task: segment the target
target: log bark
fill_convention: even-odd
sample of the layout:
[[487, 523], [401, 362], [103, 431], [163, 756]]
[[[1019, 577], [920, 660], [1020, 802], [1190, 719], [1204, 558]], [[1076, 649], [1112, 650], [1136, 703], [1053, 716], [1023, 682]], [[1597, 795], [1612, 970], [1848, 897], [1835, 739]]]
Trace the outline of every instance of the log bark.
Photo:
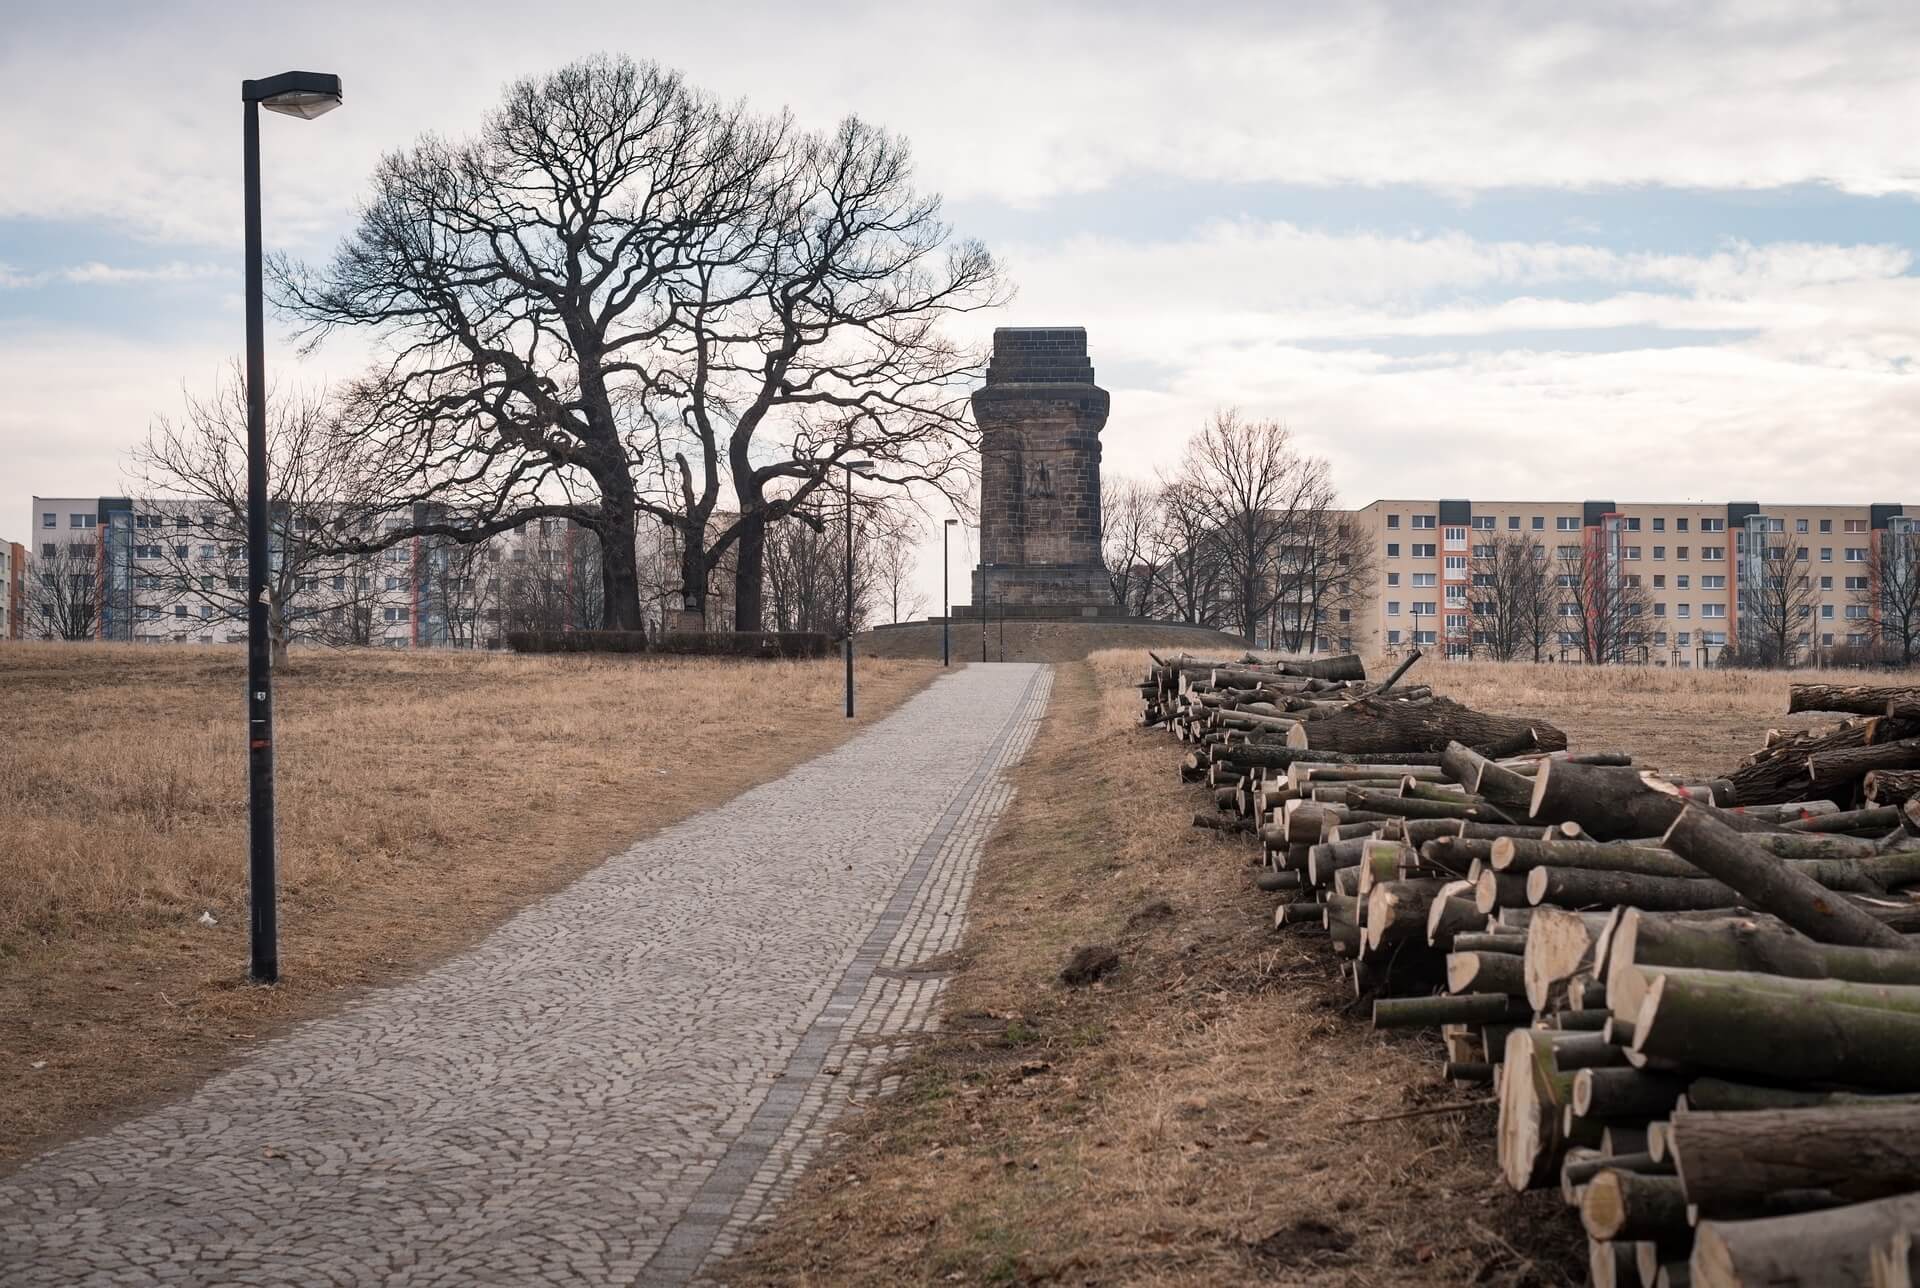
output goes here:
[[1567, 741], [1563, 732], [1546, 723], [1486, 714], [1439, 697], [1413, 702], [1363, 698], [1341, 711], [1302, 725], [1290, 735], [1290, 746], [1341, 751], [1441, 752], [1449, 742], [1458, 741], [1472, 747], [1482, 747], [1521, 737], [1546, 750], [1564, 749]]
[[[1613, 840], [1660, 835], [1695, 797], [1688, 789], [1668, 783], [1651, 773], [1626, 766], [1591, 765], [1551, 758], [1535, 777], [1529, 809], [1530, 819], [1544, 823], [1576, 822], [1594, 839]], [[1728, 821], [1728, 825], [1742, 832], [1766, 830], [1766, 823], [1717, 810]]]
[[1688, 861], [1667, 850], [1650, 847], [1592, 841], [1538, 840], [1503, 838], [1490, 843], [1489, 864], [1494, 871], [1523, 873], [1539, 867], [1574, 868], [1669, 877], [1698, 878], [1702, 873]]
[[1469, 792], [1479, 795], [1503, 809], [1524, 811], [1530, 806], [1533, 784], [1530, 779], [1499, 765], [1462, 743], [1456, 741], [1449, 743], [1442, 753], [1442, 764], [1446, 771]]
[[1411, 940], [1424, 941], [1428, 911], [1433, 900], [1448, 882], [1438, 880], [1385, 881], [1375, 884], [1368, 893], [1365, 932], [1367, 947], [1373, 949]]
[[1864, 776], [1863, 787], [1865, 798], [1872, 804], [1882, 806], [1900, 806], [1920, 794], [1920, 770], [1875, 769]]
[[1498, 909], [1526, 906], [1526, 876], [1503, 874], [1488, 870], [1481, 873], [1475, 884], [1476, 909], [1484, 916], [1490, 916]]
[[1446, 963], [1447, 990], [1450, 994], [1481, 993], [1501, 993], [1520, 995], [1526, 987], [1523, 959], [1512, 954], [1500, 953], [1460, 952], [1449, 953]]
[[1376, 1029], [1386, 1028], [1435, 1026], [1446, 1023], [1488, 1024], [1523, 1021], [1531, 1016], [1531, 1011], [1522, 1000], [1503, 994], [1465, 994], [1461, 995], [1377, 999], [1374, 1004], [1373, 1024]]
[[1688, 1083], [1680, 1077], [1621, 1067], [1587, 1067], [1576, 1072], [1571, 1103], [1576, 1114], [1584, 1118], [1642, 1120], [1663, 1116], [1670, 1112], [1687, 1090]]
[[1735, 907], [1740, 901], [1734, 889], [1719, 881], [1700, 878], [1664, 877], [1586, 869], [1540, 867], [1526, 873], [1526, 901], [1533, 906], [1554, 905], [1563, 908], [1606, 908], [1630, 906], [1659, 911], [1703, 910]]
[[[1901, 1090], [1920, 1085], [1920, 989], [1906, 989], [1904, 997], [1885, 999], [1893, 986], [1857, 985], [1833, 981], [1803, 981], [1740, 973], [1668, 971], [1651, 980], [1634, 1022], [1632, 1053], [1698, 1066], [1790, 1081], [1823, 1081], [1872, 1089]], [[1882, 1005], [1853, 1004], [1851, 989], [1882, 994]]]
[[1636, 967], [1672, 967], [1763, 973], [1789, 978], [1850, 980], [1858, 982], [1920, 986], [1920, 952], [1823, 944], [1752, 917], [1731, 917], [1719, 920], [1685, 920], [1648, 915], [1635, 908], [1623, 912], [1611, 941], [1607, 966], [1610, 986], [1613, 974]]
[[1810, 762], [1850, 749], [1898, 741], [1920, 732], [1920, 725], [1911, 720], [1880, 717], [1855, 721], [1824, 733], [1791, 735], [1769, 745], [1727, 775], [1734, 785], [1737, 805], [1767, 804], [1851, 792], [1855, 779], [1824, 780], [1809, 774]]
[[1581, 1220], [1590, 1237], [1614, 1240], [1670, 1239], [1688, 1230], [1687, 1197], [1679, 1178], [1604, 1167], [1587, 1182], [1581, 1206]]
[[1901, 935], [1750, 843], [1705, 810], [1689, 807], [1673, 823], [1663, 839], [1666, 845], [1739, 893], [1756, 908], [1771, 913], [1819, 942], [1908, 950], [1912, 947]]
[[1837, 712], [1870, 716], [1885, 715], [1891, 702], [1920, 706], [1920, 687], [1895, 686], [1836, 685], [1813, 683], [1794, 683], [1789, 688], [1788, 713], [1811, 712]]
[[1751, 1084], [1713, 1077], [1696, 1078], [1688, 1085], [1686, 1099], [1687, 1109], [1714, 1112], [1741, 1112], [1762, 1109], [1808, 1107], [1835, 1104], [1855, 1104], [1920, 1103], [1920, 1092], [1884, 1094], [1808, 1090]]
[[1744, 1214], [1779, 1192], [1812, 1192], [1816, 1201], [1840, 1205], [1920, 1190], [1920, 1105], [1906, 1104], [1856, 1104], [1729, 1113], [1687, 1111], [1673, 1114], [1668, 1126], [1668, 1143], [1688, 1199], [1707, 1216]]
[[1869, 1280], [1872, 1249], [1901, 1231], [1920, 1228], [1920, 1195], [1910, 1195], [1786, 1216], [1740, 1221], [1703, 1221], [1696, 1230], [1695, 1246], [1689, 1263], [1694, 1288], [1743, 1288], [1754, 1285], [1790, 1285], [1794, 1288], [1856, 1288]]
[[1834, 812], [1788, 822], [1781, 825], [1783, 831], [1799, 834], [1859, 833], [1878, 836], [1901, 824], [1900, 810], [1893, 806], [1879, 806], [1868, 808]]

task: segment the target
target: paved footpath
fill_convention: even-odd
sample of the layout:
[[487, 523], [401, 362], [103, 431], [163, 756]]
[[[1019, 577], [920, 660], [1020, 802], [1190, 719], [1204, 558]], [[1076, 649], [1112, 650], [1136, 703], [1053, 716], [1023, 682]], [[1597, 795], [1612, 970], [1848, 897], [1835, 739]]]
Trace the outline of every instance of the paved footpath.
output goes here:
[[303, 1026], [179, 1103], [45, 1155], [0, 1184], [0, 1284], [670, 1284], [688, 1282], [770, 1216], [841, 1107], [871, 1094], [890, 1039], [927, 1025], [939, 979], [913, 965], [957, 945], [982, 839], [1010, 796], [1003, 774], [1031, 741], [1051, 680], [1041, 665], [973, 666], [940, 680], [838, 750], [636, 845], [564, 891], [520, 913], [471, 952], [332, 1018]]

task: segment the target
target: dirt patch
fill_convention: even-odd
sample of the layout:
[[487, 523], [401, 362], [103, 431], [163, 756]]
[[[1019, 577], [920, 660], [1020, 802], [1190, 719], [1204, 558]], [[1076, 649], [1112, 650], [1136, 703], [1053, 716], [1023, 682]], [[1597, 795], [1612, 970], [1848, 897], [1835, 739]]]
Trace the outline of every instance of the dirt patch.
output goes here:
[[243, 655], [238, 649], [18, 644], [0, 648], [0, 1171], [31, 1151], [189, 1087], [271, 1035], [441, 959], [647, 833], [723, 800], [829, 748], [888, 710], [939, 672], [920, 663], [861, 662], [859, 720], [842, 718], [840, 664], [601, 658], [532, 658], [454, 653], [298, 652], [279, 680], [282, 986], [247, 986]]
[[[1252, 889], [1249, 844], [1189, 827], [1203, 793], [1177, 784], [1175, 746], [1136, 726], [1141, 657], [1132, 651], [1059, 667], [1049, 716], [1015, 779], [1019, 791], [984, 854], [959, 965], [944, 996], [942, 1027], [900, 1064], [901, 1091], [843, 1123], [843, 1135], [765, 1236], [722, 1271], [733, 1283], [1063, 1283], [1544, 1284], [1578, 1281], [1585, 1249], [1553, 1196], [1515, 1196], [1496, 1180], [1489, 1109], [1342, 1126], [1459, 1096], [1441, 1081], [1438, 1042], [1368, 1032], [1323, 945], [1270, 928], [1273, 898]], [[1126, 968], [1089, 988], [1071, 989], [1056, 978], [1067, 946], [1106, 943], [1123, 955]], [[1137, 915], [1160, 903], [1178, 915]]]

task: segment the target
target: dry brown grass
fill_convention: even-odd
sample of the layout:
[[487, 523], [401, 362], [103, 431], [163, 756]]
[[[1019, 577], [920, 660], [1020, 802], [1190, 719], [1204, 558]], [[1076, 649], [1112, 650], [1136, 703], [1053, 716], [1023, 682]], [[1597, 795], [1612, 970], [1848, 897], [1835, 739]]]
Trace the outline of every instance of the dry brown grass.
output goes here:
[[12, 645], [0, 648], [0, 1160], [187, 1084], [258, 1037], [339, 1003], [345, 991], [399, 976], [463, 946], [527, 901], [557, 888], [644, 833], [675, 821], [823, 751], [894, 705], [937, 672], [921, 663], [863, 660], [861, 720], [842, 719], [840, 664], [362, 652], [298, 653], [277, 684], [283, 986], [269, 990], [241, 986], [246, 963], [243, 654], [233, 649]]
[[1644, 763], [1677, 774], [1723, 773], [1761, 745], [1769, 728], [1809, 728], [1834, 723], [1834, 715], [1786, 715], [1788, 686], [1796, 681], [1881, 684], [1920, 684], [1920, 672], [1834, 672], [1676, 669], [1639, 667], [1439, 662], [1419, 665], [1412, 676], [1451, 698], [1482, 710], [1547, 719], [1563, 729], [1577, 750], [1625, 750]]
[[[1023, 622], [992, 620], [984, 630], [985, 661], [1046, 662], [1076, 661], [1104, 649], [1184, 651], [1211, 656], [1238, 656], [1244, 647], [1239, 639], [1214, 629], [1170, 623], [1106, 623], [1064, 620]], [[876, 629], [858, 636], [857, 650], [862, 656], [939, 659], [942, 645], [940, 626], [929, 623], [913, 623]], [[954, 658], [982, 660], [983, 633], [979, 622], [952, 625], [951, 647]]]
[[[1370, 1034], [1321, 943], [1269, 930], [1272, 899], [1252, 890], [1249, 847], [1187, 826], [1203, 794], [1176, 782], [1177, 747], [1162, 734], [1136, 728], [1141, 653], [1124, 649], [1057, 668], [1052, 712], [1016, 778], [1020, 791], [989, 844], [974, 894], [971, 925], [943, 1006], [946, 1031], [924, 1041], [904, 1065], [902, 1091], [849, 1121], [846, 1138], [809, 1176], [770, 1234], [728, 1268], [732, 1282], [838, 1284], [1043, 1282], [1177, 1284], [1282, 1283], [1554, 1283], [1577, 1278], [1584, 1255], [1556, 1199], [1509, 1194], [1494, 1178], [1490, 1110], [1346, 1127], [1343, 1120], [1467, 1098], [1438, 1081], [1439, 1047], [1430, 1040]], [[1114, 944], [1124, 965], [1093, 990], [1068, 991], [1055, 975], [1076, 944]]]

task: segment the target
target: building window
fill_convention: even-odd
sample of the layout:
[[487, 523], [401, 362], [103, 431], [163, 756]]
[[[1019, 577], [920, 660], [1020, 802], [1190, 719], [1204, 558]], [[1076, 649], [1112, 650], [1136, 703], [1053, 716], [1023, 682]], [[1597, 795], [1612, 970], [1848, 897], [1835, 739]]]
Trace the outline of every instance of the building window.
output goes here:
[[1468, 630], [1468, 619], [1466, 614], [1448, 614], [1445, 618], [1446, 629], [1451, 632]]
[[1398, 587], [1400, 584], [1400, 573], [1396, 571], [1386, 573], [1386, 584], [1390, 587]]
[[383, 620], [390, 623], [399, 622], [408, 622], [410, 614], [410, 609], [403, 607], [388, 607], [383, 610]]
[[1845, 548], [1845, 561], [1859, 563], [1866, 562], [1868, 557], [1868, 550], [1864, 548], [1851, 548]]
[[1495, 526], [1495, 517], [1491, 515], [1477, 515], [1471, 517], [1471, 528], [1482, 530], [1492, 530]]
[[1689, 519], [1685, 517], [1680, 517], [1675, 519], [1675, 530], [1679, 532], [1685, 532], [1689, 530]]
[[1822, 547], [1820, 550], [1820, 560], [1823, 562], [1831, 562], [1833, 557], [1833, 552], [1831, 547]]
[[[1819, 521], [1819, 531], [1822, 533], [1832, 533], [1832, 519], [1823, 519]], [[1830, 643], [1832, 639], [1828, 638], [1826, 642]]]
[[43, 512], [42, 517], [42, 526], [46, 528], [52, 528], [57, 527], [57, 514], [53, 513]]
[[1637, 546], [1629, 546], [1624, 548], [1624, 558], [1628, 560], [1638, 561], [1641, 557], [1641, 547]]
[[396, 576], [387, 576], [385, 579], [385, 584], [384, 588], [389, 591], [394, 591], [401, 588], [401, 580]]
[[1413, 601], [1412, 606], [1412, 613], [1416, 616], [1432, 616], [1437, 615], [1437, 601]]
[[1701, 607], [1701, 617], [1706, 618], [1724, 618], [1726, 614], [1726, 604], [1704, 603]]
[[1844, 521], [1844, 531], [1850, 533], [1863, 533], [1868, 531], [1868, 524], [1866, 519], [1849, 519]]
[[1722, 575], [1703, 575], [1700, 580], [1700, 588], [1707, 590], [1724, 590], [1726, 586], [1726, 577]]
[[1396, 645], [1401, 642], [1401, 631], [1397, 629], [1392, 629], [1387, 632], [1387, 644]]
[[[1845, 589], [1852, 591], [1863, 591], [1868, 589], [1868, 578], [1864, 576], [1847, 576], [1845, 580]], [[1822, 577], [1822, 589], [1831, 589], [1832, 583], [1832, 577]]]
[[1824, 620], [1830, 620], [1834, 618], [1834, 605], [1830, 604], [1822, 604], [1820, 616]]
[[1845, 607], [1844, 615], [1847, 619], [1856, 620], [1866, 619], [1869, 615], [1868, 606], [1860, 604], [1850, 604]]
[[[1387, 557], [1394, 558], [1399, 557], [1400, 551], [1399, 543], [1387, 543], [1386, 550]], [[515, 555], [518, 556], [518, 551]]]
[[1545, 522], [1543, 516], [1531, 516], [1531, 529], [1537, 531], [1544, 530]]
[[174, 605], [174, 614], [175, 618], [185, 618], [189, 615], [186, 605]]
[[1701, 532], [1725, 532], [1725, 518], [1702, 517], [1700, 527]]
[[1795, 532], [1799, 534], [1806, 534], [1809, 530], [1809, 521], [1804, 518], [1799, 518], [1795, 520]]
[[1456, 571], [1464, 573], [1467, 569], [1468, 559], [1463, 555], [1447, 555], [1444, 559], [1444, 566], [1447, 571]]
[[1688, 619], [1691, 614], [1691, 606], [1687, 603], [1676, 603], [1675, 608], [1674, 616], [1680, 619]]
[[1652, 582], [1654, 588], [1664, 588], [1666, 584], [1665, 574], [1654, 574]]
[[1396, 513], [1391, 513], [1386, 516], [1386, 525], [1388, 529], [1398, 529], [1400, 526], [1400, 516]]
[[1666, 548], [1660, 545], [1652, 546], [1652, 558], [1657, 561], [1665, 559], [1666, 552]]
[[1410, 526], [1414, 529], [1434, 529], [1437, 525], [1437, 515], [1412, 515], [1410, 519]]
[[1711, 561], [1724, 560], [1726, 556], [1726, 546], [1702, 546], [1701, 553], [1703, 560]]
[[1577, 531], [1580, 527], [1579, 517], [1573, 516], [1559, 516], [1556, 520], [1556, 526], [1558, 531]]
[[1665, 531], [1665, 521], [1664, 517], [1654, 517], [1651, 521], [1652, 531], [1661, 532]]
[[1430, 559], [1436, 557], [1437, 553], [1436, 545], [1431, 543], [1413, 543], [1410, 548], [1410, 556], [1415, 559], [1424, 558]]
[[1400, 615], [1401, 607], [1400, 601], [1386, 601], [1385, 611], [1388, 616], [1396, 616]]
[[1507, 526], [1509, 530], [1519, 530], [1521, 526], [1521, 521], [1520, 516], [1515, 515], [1508, 517]]
[[1666, 617], [1666, 603], [1657, 601], [1653, 605], [1653, 615], [1657, 617]]
[[1627, 531], [1641, 531], [1641, 519], [1638, 517], [1627, 517], [1625, 521]]
[[1421, 573], [1417, 572], [1412, 575], [1412, 584], [1416, 587], [1430, 587], [1436, 585], [1437, 573]]

